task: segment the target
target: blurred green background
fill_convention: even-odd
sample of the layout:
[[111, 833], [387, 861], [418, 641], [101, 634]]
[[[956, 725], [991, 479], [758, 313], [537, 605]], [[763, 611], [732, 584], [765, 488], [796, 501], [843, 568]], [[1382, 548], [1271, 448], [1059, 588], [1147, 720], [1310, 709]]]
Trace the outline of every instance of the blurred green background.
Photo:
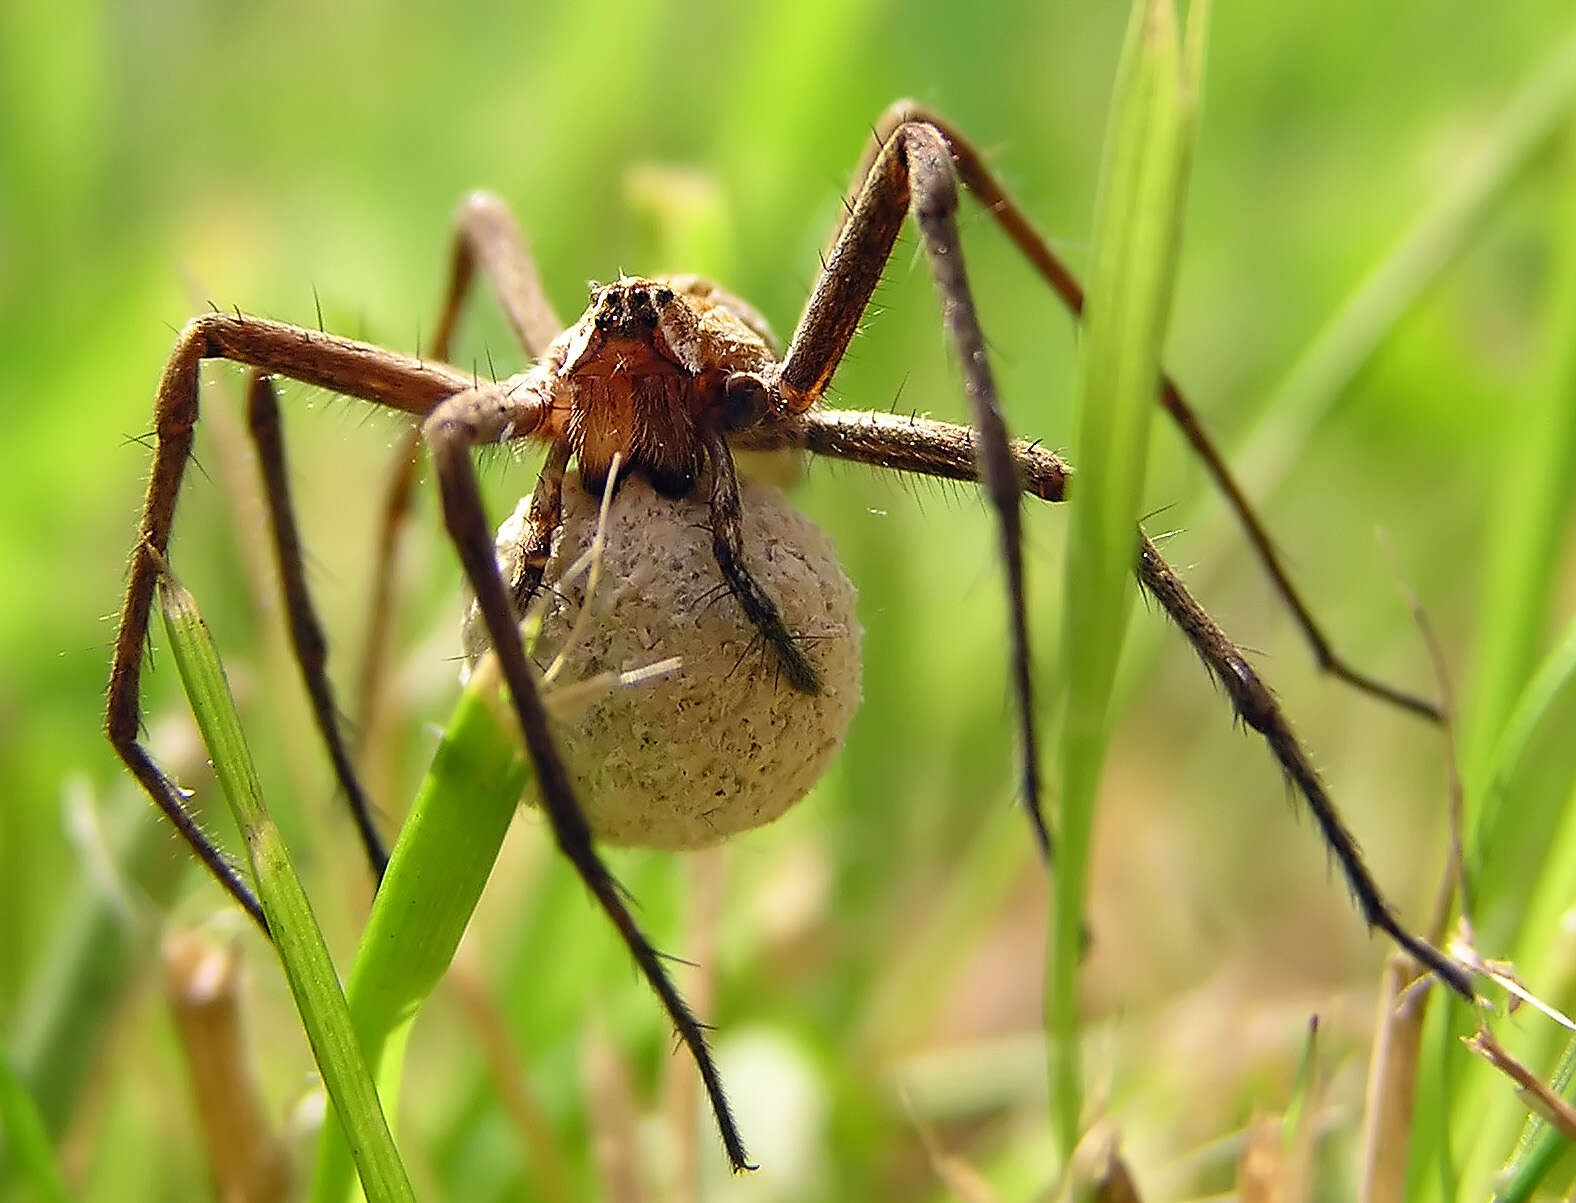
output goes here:
[[[315, 325], [315, 293], [329, 328], [413, 350], [435, 322], [454, 204], [476, 186], [513, 203], [562, 315], [575, 315], [589, 279], [674, 269], [712, 274], [790, 332], [870, 124], [904, 94], [944, 111], [986, 148], [1010, 188], [1074, 264], [1085, 254], [1109, 88], [1127, 6], [1115, 3], [492, 4], [7, 4], [0, 7], [0, 365], [6, 420], [0, 499], [0, 1039], [23, 1064], [73, 905], [124, 890], [138, 935], [77, 1040], [90, 1071], [57, 1122], [67, 1175], [86, 1199], [186, 1198], [208, 1189], [182, 1065], [158, 987], [147, 896], [182, 858], [99, 735], [109, 644], [149, 456], [142, 446], [158, 372], [182, 321], [209, 304]], [[1377, 262], [1464, 178], [1513, 96], [1571, 32], [1567, 3], [1220, 4], [1215, 7], [1169, 362], [1225, 447], [1271, 428], [1241, 462], [1272, 532], [1337, 646], [1380, 676], [1432, 694], [1427, 657], [1395, 584], [1399, 573], [1424, 599], [1460, 686], [1473, 683], [1498, 494], [1517, 477], [1537, 394], [1570, 335], [1551, 302], [1576, 233], [1576, 187], [1560, 155], [1537, 154], [1451, 263], [1305, 430], [1274, 425], [1286, 373]], [[762, 1173], [730, 1183], [706, 1124], [693, 1128], [710, 1198], [944, 1198], [934, 1147], [979, 1166], [1005, 1198], [1026, 1198], [1053, 1170], [1038, 1030], [1046, 884], [1013, 803], [1003, 613], [988, 517], [970, 490], [820, 463], [797, 494], [842, 550], [868, 632], [864, 704], [834, 772], [790, 817], [710, 858], [614, 857], [660, 947], [705, 960], [719, 1045]], [[1230, 1170], [1181, 1159], [1284, 1101], [1309, 1014], [1320, 1013], [1333, 1092], [1349, 1103], [1327, 1176], [1343, 1198], [1381, 942], [1367, 937], [1310, 824], [1293, 820], [1278, 774], [1178, 637], [1140, 608], [1097, 838], [1086, 980], [1091, 1088], [1118, 1123], [1147, 1199], [1227, 1189]], [[588, 1134], [609, 1087], [581, 1063], [610, 1049], [648, 1118], [675, 1074], [662, 1018], [533, 815], [521, 817], [461, 959], [501, 1006], [571, 1195], [598, 1193]], [[1320, 678], [1295, 630], [1173, 433], [1159, 434], [1149, 494], [1168, 552], [1278, 690], [1402, 914], [1420, 926], [1442, 866], [1445, 749], [1437, 733]], [[241, 689], [262, 771], [340, 957], [353, 948], [366, 882], [284, 647], [232, 371], [210, 368], [203, 435], [172, 548]], [[501, 1102], [470, 1012], [442, 990], [418, 1028], [401, 1130], [423, 1198], [553, 1197]], [[358, 405], [287, 387], [286, 417], [311, 568], [347, 705], [384, 466], [399, 425]], [[426, 492], [403, 565], [391, 753], [371, 773], [391, 820], [408, 801], [455, 691], [459, 578]], [[1067, 445], [1075, 328], [976, 208], [965, 209], [969, 263], [1014, 430]], [[920, 256], [906, 233], [832, 403], [963, 418], [965, 409]], [[267, 950], [193, 871], [158, 913], [240, 943], [267, 1100], [281, 1118], [309, 1091], [310, 1058]], [[1039, 506], [1029, 514], [1033, 619], [1047, 697], [1054, 677], [1063, 516]], [[512, 372], [522, 361], [485, 297], [471, 309], [457, 360]], [[687, 1139], [651, 1117], [638, 1126], [647, 1173], [666, 1182]], [[534, 464], [494, 458], [486, 472], [496, 512], [534, 481]], [[1571, 563], [1545, 555], [1550, 613], [1570, 611]], [[180, 712], [170, 672], [149, 679], [150, 725]], [[128, 881], [108, 846], [152, 829]]]

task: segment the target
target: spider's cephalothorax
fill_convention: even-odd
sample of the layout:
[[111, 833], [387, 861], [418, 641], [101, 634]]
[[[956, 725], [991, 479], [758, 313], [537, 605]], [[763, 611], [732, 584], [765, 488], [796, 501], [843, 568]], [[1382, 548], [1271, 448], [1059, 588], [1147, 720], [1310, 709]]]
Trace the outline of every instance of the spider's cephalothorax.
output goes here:
[[[116, 751], [215, 876], [264, 927], [262, 906], [228, 860], [200, 830], [180, 791], [141, 742], [140, 679], [152, 604], [197, 423], [200, 362], [221, 357], [256, 368], [249, 406], [250, 429], [262, 467], [294, 647], [318, 723], [376, 869], [385, 863], [381, 842], [344, 739], [325, 668], [325, 642], [308, 595], [270, 372], [402, 411], [419, 419], [389, 498], [390, 530], [404, 511], [418, 437], [430, 453], [449, 537], [467, 577], [536, 770], [544, 810], [560, 848], [616, 927], [696, 1060], [733, 1166], [749, 1164], [703, 1032], [601, 859], [557, 745], [515, 620], [538, 587], [562, 518], [566, 468], [576, 458], [588, 489], [601, 491], [615, 457], [670, 497], [697, 492], [705, 479], [712, 550], [725, 584], [797, 690], [820, 693], [822, 677], [746, 566], [759, 549], [746, 543], [731, 448], [786, 448], [928, 476], [979, 481], [993, 509], [1009, 599], [1012, 680], [1024, 799], [1043, 850], [1051, 840], [1039, 807], [1037, 744], [1022, 557], [1021, 498], [1061, 501], [1069, 469], [1051, 451], [1009, 438], [966, 275], [956, 215], [961, 181], [1072, 311], [1082, 312], [1083, 291], [969, 142], [938, 115], [901, 101], [884, 116], [806, 307], [779, 361], [764, 322], [748, 307], [698, 278], [625, 279], [595, 290], [587, 313], [566, 331], [552, 309], [520, 233], [501, 201], [477, 194], [462, 205], [448, 298], [430, 358], [410, 356], [318, 331], [221, 312], [197, 317], [183, 330], [163, 373], [154, 410], [155, 457], [116, 640], [105, 726]], [[972, 426], [819, 407], [865, 311], [906, 218], [912, 216], [942, 300], [944, 325], [963, 377]], [[1172, 619], [1305, 800], [1367, 919], [1468, 1000], [1474, 992], [1464, 969], [1400, 925], [1272, 693], [1144, 535], [1135, 531], [1136, 571], [1143, 586]], [[1265, 534], [1172, 380], [1162, 374], [1157, 391], [1229, 498], [1324, 667], [1360, 689], [1438, 721], [1438, 707], [1358, 673], [1336, 655], [1296, 595]], [[548, 443], [542, 475], [525, 518], [518, 580], [503, 581], [473, 462], [475, 447], [517, 438]], [[460, 306], [478, 267], [494, 287], [512, 330], [536, 362], [500, 385], [446, 365]]]
[[764, 322], [745, 305], [707, 281], [691, 276], [662, 279], [627, 277], [593, 290], [591, 304], [579, 320], [556, 339], [534, 373], [552, 402], [539, 436], [567, 439], [587, 490], [600, 494], [616, 453], [629, 473], [644, 476], [662, 494], [674, 498], [690, 495], [708, 465], [704, 433], [734, 430], [754, 416], [747, 408], [759, 389], [759, 375], [775, 362], [774, 348]]
[[686, 497], [708, 480], [713, 549], [724, 583], [777, 659], [789, 684], [806, 694], [821, 692], [821, 674], [783, 620], [776, 603], [748, 572], [743, 544], [739, 485], [727, 436], [760, 423], [772, 410], [767, 376], [778, 370], [769, 328], [750, 307], [700, 277], [679, 277], [663, 280], [627, 277], [593, 291], [589, 308], [575, 324], [553, 339], [533, 368], [501, 386], [479, 387], [436, 412], [427, 423], [437, 437], [505, 440], [527, 436], [550, 441], [550, 451], [528, 513], [519, 573], [510, 583], [514, 614], [522, 615], [537, 591], [562, 519], [562, 486], [570, 459], [577, 460], [584, 488], [600, 496], [617, 456], [621, 472], [642, 476], [669, 498]]

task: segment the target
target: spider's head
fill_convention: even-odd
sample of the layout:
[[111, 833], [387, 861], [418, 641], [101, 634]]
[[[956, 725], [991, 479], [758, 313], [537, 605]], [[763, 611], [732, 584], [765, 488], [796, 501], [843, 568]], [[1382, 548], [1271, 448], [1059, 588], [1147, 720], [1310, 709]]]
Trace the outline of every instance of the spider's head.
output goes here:
[[674, 290], [665, 283], [634, 277], [624, 277], [614, 283], [597, 288], [593, 293], [587, 315], [598, 332], [605, 337], [629, 340], [649, 340], [654, 338], [665, 316], [682, 318], [683, 306]]
[[634, 375], [682, 371], [684, 364], [674, 345], [675, 337], [681, 345], [697, 323], [690, 306], [672, 287], [662, 282], [636, 277], [623, 277], [613, 283], [593, 287], [589, 307], [571, 330], [560, 372], [564, 377]]
[[700, 478], [706, 463], [702, 432], [708, 429], [734, 430], [756, 418], [766, 407], [761, 377], [775, 362], [770, 335], [758, 313], [698, 276], [655, 279], [628, 277], [592, 289], [588, 309], [549, 354], [563, 403], [564, 427], [581, 467], [582, 479], [598, 490], [614, 453], [622, 455], [625, 465], [670, 496], [685, 496]]
[[588, 308], [568, 333], [559, 375], [646, 374], [674, 369], [692, 378], [759, 370], [774, 361], [773, 338], [763, 319], [751, 308], [708, 281], [692, 276], [653, 279], [625, 276], [609, 284], [592, 286]]

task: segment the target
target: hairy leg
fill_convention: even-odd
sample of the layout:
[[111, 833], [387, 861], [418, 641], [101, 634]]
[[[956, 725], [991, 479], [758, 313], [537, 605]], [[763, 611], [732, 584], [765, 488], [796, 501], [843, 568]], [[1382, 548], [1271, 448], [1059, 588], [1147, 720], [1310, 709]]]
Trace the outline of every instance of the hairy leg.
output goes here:
[[374, 346], [261, 319], [216, 313], [193, 320], [182, 332], [161, 376], [154, 410], [154, 460], [117, 631], [106, 712], [106, 733], [122, 760], [216, 878], [261, 926], [267, 927], [259, 904], [232, 864], [202, 831], [177, 788], [141, 742], [140, 682], [154, 592], [167, 548], [180, 488], [191, 452], [199, 409], [199, 367], [204, 358], [222, 358], [414, 414], [424, 414], [470, 383], [451, 368], [424, 363]]
[[[430, 354], [441, 363], [451, 361], [455, 332], [478, 268], [489, 285], [516, 339], [533, 358], [540, 358], [564, 326], [548, 300], [526, 242], [504, 201], [491, 194], [479, 191], [466, 196], [456, 211], [449, 276]], [[419, 427], [414, 424], [401, 438], [391, 455], [358, 677], [358, 729], [364, 733], [374, 729], [394, 607], [393, 575], [400, 539], [411, 509], [422, 445]]]
[[[1363, 860], [1358, 847], [1278, 702], [1235, 644], [1198, 603], [1148, 539], [1139, 532], [1136, 570], [1142, 587], [1159, 602], [1230, 697], [1240, 720], [1262, 735], [1281, 768], [1309, 808], [1368, 924], [1381, 930], [1466, 999], [1473, 998], [1469, 977], [1460, 966], [1402, 926]], [[947, 423], [880, 413], [817, 410], [735, 437], [735, 446], [764, 450], [792, 447], [827, 456], [948, 479], [978, 480], [973, 430]], [[1046, 501], [1062, 501], [1072, 470], [1057, 454], [1018, 439], [1009, 446], [1025, 491]]]
[[659, 955], [636, 924], [620, 888], [596, 853], [593, 838], [549, 729], [547, 715], [522, 643], [513, 601], [496, 563], [493, 528], [486, 514], [471, 460], [472, 447], [498, 437], [505, 428], [527, 434], [541, 415], [514, 418], [477, 407], [469, 394], [455, 397], [435, 411], [423, 427], [439, 480], [445, 523], [473, 591], [537, 773], [543, 807], [557, 843], [619, 933], [691, 1053], [708, 1094], [728, 1156], [735, 1169], [748, 1168], [748, 1159], [700, 1022], [674, 986]]
[[289, 487], [285, 449], [277, 398], [270, 377], [254, 372], [248, 391], [248, 426], [259, 461], [292, 647], [310, 699], [315, 724], [328, 750], [339, 786], [343, 790], [375, 879], [380, 882], [387, 865], [388, 852], [373, 820], [374, 807], [358, 778], [341, 727], [340, 717], [327, 672], [327, 642], [315, 611], [306, 580], [302, 548]]
[[471, 283], [478, 266], [490, 285], [517, 340], [533, 358], [540, 358], [564, 327], [549, 302], [526, 243], [505, 202], [490, 193], [476, 192], [464, 198], [455, 216], [455, 234], [448, 289], [436, 332], [432, 354], [445, 361], [451, 353], [452, 339]]
[[[1337, 653], [1295, 587], [1270, 538], [1225, 461], [1172, 377], [1162, 372], [1157, 398], [1181, 431], [1224, 496], [1276, 588], [1302, 630], [1320, 668], [1361, 691], [1437, 723], [1443, 717], [1437, 703], [1388, 684], [1356, 669]], [[874, 142], [862, 167], [866, 169], [892, 134], [906, 123], [920, 122], [938, 129], [949, 145], [958, 176], [1041, 277], [1076, 316], [1082, 313], [1085, 295], [1080, 284], [989, 169], [981, 152], [943, 117], [910, 101], [900, 101], [890, 107], [877, 124]]]
[[1049, 858], [1052, 837], [1042, 812], [1021, 545], [1020, 482], [966, 275], [957, 223], [957, 184], [950, 149], [941, 132], [928, 124], [910, 122], [894, 128], [874, 158], [846, 221], [842, 225], [782, 362], [771, 381], [780, 408], [801, 415], [814, 406], [829, 385], [879, 281], [905, 216], [913, 214], [941, 300], [945, 330], [959, 358], [976, 434], [971, 449], [980, 479], [997, 518], [999, 549], [1007, 576], [1012, 676], [1016, 706], [1023, 800], [1042, 851]]

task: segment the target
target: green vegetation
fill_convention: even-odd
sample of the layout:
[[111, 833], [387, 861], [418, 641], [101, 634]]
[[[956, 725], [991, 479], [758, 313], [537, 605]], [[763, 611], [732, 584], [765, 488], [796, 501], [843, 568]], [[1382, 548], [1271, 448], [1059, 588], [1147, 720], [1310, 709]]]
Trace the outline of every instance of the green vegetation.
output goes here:
[[[872, 120], [905, 94], [954, 117], [1080, 271], [1094, 266], [1097, 180], [1128, 6], [891, 4], [442, 6], [0, 5], [0, 341], [9, 421], [0, 496], [0, 958], [0, 1200], [200, 1198], [210, 1181], [186, 1069], [158, 982], [156, 931], [191, 927], [238, 948], [260, 1093], [309, 1182], [317, 1138], [296, 1138], [315, 1063], [276, 956], [192, 867], [121, 772], [99, 731], [110, 638], [143, 479], [152, 391], [176, 327], [208, 304], [316, 323], [402, 347], [429, 341], [448, 253], [448, 216], [468, 188], [491, 187], [515, 205], [561, 314], [574, 316], [589, 277], [688, 269], [716, 276], [789, 331]], [[1427, 654], [1394, 578], [1416, 591], [1440, 635], [1455, 683], [1478, 942], [1554, 1006], [1576, 1012], [1567, 908], [1574, 883], [1570, 514], [1576, 435], [1576, 181], [1568, 135], [1576, 89], [1576, 36], [1568, 4], [1381, 6], [1343, 0], [1323, 6], [1213, 4], [1165, 358], [1228, 452], [1337, 648], [1386, 680], [1434, 693]], [[698, 1174], [709, 1198], [941, 1199], [964, 1163], [1005, 1200], [1033, 1198], [1062, 1164], [1047, 1093], [1042, 991], [1051, 890], [1015, 802], [1003, 611], [989, 514], [968, 490], [817, 464], [797, 498], [837, 539], [868, 627], [864, 705], [838, 766], [795, 813], [713, 855], [612, 854], [647, 926], [709, 1018], [760, 1174], [733, 1182], [658, 1006], [531, 810], [514, 821], [456, 960], [409, 1032], [394, 1137], [419, 1199], [567, 1199], [612, 1195], [596, 1142], [629, 1149], [661, 1199]], [[1145, 1200], [1231, 1191], [1252, 1117], [1285, 1111], [1323, 1199], [1354, 1198], [1382, 942], [1366, 936], [1309, 822], [1294, 820], [1272, 762], [1162, 617], [1135, 606], [1118, 673], [1084, 895], [1092, 941], [1079, 969], [1083, 1117], [1109, 1117]], [[272, 813], [355, 1009], [370, 890], [287, 650], [233, 373], [214, 367], [170, 559], [214, 631]], [[1444, 868], [1447, 750], [1438, 733], [1323, 679], [1198, 468], [1164, 420], [1154, 426], [1141, 506], [1164, 549], [1278, 692], [1406, 922], [1423, 927]], [[304, 533], [342, 707], [356, 712], [355, 676], [384, 469], [402, 428], [390, 417], [287, 384], [281, 395]], [[1525, 1160], [1506, 1198], [1559, 1197], [1573, 1169], [1501, 1077], [1458, 1045], [1472, 1017], [1435, 997], [1424, 1033], [1407, 1199], [1478, 1199], [1519, 1146]], [[390, 834], [416, 799], [457, 699], [458, 574], [426, 482], [402, 565], [394, 656], [378, 720], [359, 733]], [[1058, 447], [1079, 446], [1077, 327], [966, 200], [968, 262], [1012, 428]], [[832, 400], [962, 419], [966, 409], [915, 240], [906, 235]], [[1061, 678], [1066, 513], [1026, 509], [1031, 604], [1048, 750]], [[148, 726], [219, 838], [245, 855], [189, 734], [189, 714], [163, 631], [155, 631]], [[392, 1038], [456, 935], [433, 926], [372, 1021]], [[467, 314], [458, 360], [502, 375], [522, 360], [482, 296]], [[1567, 1034], [1528, 1010], [1495, 1032], [1539, 1074], [1552, 1079]], [[495, 516], [535, 482], [534, 462], [498, 455], [483, 464]]]

